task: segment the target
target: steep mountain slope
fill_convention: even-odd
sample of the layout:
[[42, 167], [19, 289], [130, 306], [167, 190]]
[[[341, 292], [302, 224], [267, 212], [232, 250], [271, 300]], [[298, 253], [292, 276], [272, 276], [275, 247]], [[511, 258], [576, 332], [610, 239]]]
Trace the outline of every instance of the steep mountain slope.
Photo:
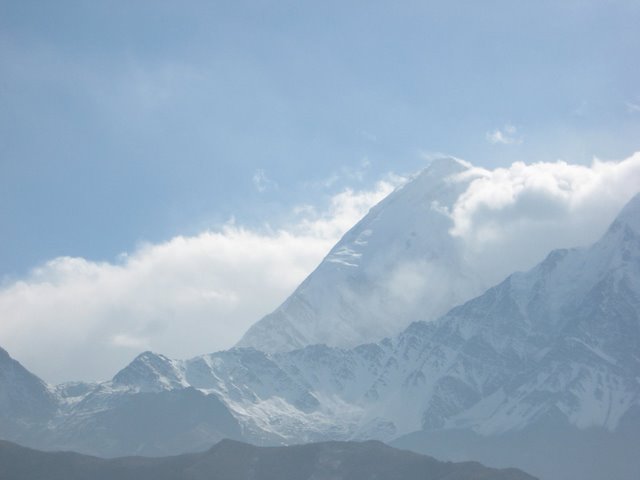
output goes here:
[[[495, 382], [497, 387], [482, 386], [486, 391], [463, 388], [461, 392], [447, 392], [434, 412], [430, 406], [425, 415], [425, 426], [437, 425], [395, 440], [394, 445], [455, 460], [473, 458], [494, 466], [517, 465], [546, 479], [640, 479], [640, 459], [636, 453], [640, 440], [640, 194], [628, 204], [601, 240], [588, 249], [563, 250], [554, 252], [531, 272], [515, 274], [483, 295], [453, 310], [440, 321], [439, 341], [456, 344], [469, 356], [479, 358], [479, 352], [494, 362], [496, 372], [502, 372], [505, 364], [511, 365], [515, 373]], [[466, 405], [465, 398], [476, 397]]]
[[602, 238], [590, 248], [554, 251], [537, 267], [526, 273], [516, 273], [481, 296], [449, 312], [439, 323], [440, 327], [433, 338], [449, 345], [460, 345], [465, 353], [473, 355], [480, 350], [490, 352], [497, 364], [508, 364], [520, 372], [516, 382], [500, 383], [500, 390], [492, 397], [486, 397], [471, 411], [452, 414], [448, 421], [457, 425], [477, 425], [480, 412], [491, 412], [479, 429], [485, 433], [498, 432], [523, 426], [554, 410], [578, 427], [600, 426], [613, 430], [627, 411], [640, 401], [640, 194], [630, 201]]
[[34, 425], [40, 425], [47, 422], [57, 413], [57, 399], [51, 387], [27, 370], [18, 362], [10, 357], [4, 349], [0, 348], [0, 431], [3, 438], [18, 441], [23, 441], [31, 437], [31, 430]]
[[38, 479], [57, 480], [91, 479], [180, 480], [216, 479], [225, 480], [297, 480], [304, 479], [327, 480], [331, 479], [360, 480], [375, 478], [401, 480], [535, 480], [532, 476], [514, 469], [502, 470], [491, 469], [473, 462], [459, 463], [439, 462], [433, 458], [395, 449], [378, 442], [335, 442], [276, 448], [261, 448], [225, 439], [204, 453], [152, 459], [135, 457], [106, 460], [67, 452], [49, 453], [32, 450], [0, 440], [0, 477], [6, 480], [34, 480]]
[[482, 292], [484, 285], [462, 259], [459, 246], [449, 233], [452, 223], [444, 209], [451, 208], [471, 180], [469, 164], [453, 158], [442, 158], [432, 162], [430, 166], [378, 204], [342, 238], [317, 268], [279, 308], [252, 326], [236, 346], [251, 347], [268, 352], [287, 351], [313, 344], [347, 347], [373, 341], [398, 333], [412, 321], [433, 319], [460, 303]]

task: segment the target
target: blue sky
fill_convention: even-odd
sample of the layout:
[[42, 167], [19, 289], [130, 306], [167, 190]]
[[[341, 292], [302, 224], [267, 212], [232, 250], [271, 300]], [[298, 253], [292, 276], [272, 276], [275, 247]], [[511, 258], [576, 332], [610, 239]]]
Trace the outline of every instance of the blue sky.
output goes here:
[[[526, 161], [565, 159], [575, 163], [588, 163], [592, 157], [621, 158], [640, 148], [640, 33], [640, 3], [632, 1], [350, 2], [229, 1], [209, 2], [123, 1], [95, 2], [2, 0], [0, 8], [0, 274], [14, 279], [45, 260], [65, 254], [106, 261], [142, 241], [158, 241], [219, 226], [231, 217], [244, 224], [279, 223], [297, 203], [321, 204], [344, 185], [369, 186], [387, 171], [406, 173], [425, 164], [421, 153], [446, 152], [488, 167]], [[491, 143], [491, 133], [512, 131], [506, 142]]]
[[594, 242], [624, 203], [640, 188], [640, 133], [640, 3], [632, 1], [263, 2], [68, 1], [44, 2], [0, 0], [0, 345], [50, 381], [108, 378], [141, 351], [149, 349], [180, 358], [231, 347], [251, 324], [278, 306], [318, 263], [343, 233], [405, 178], [442, 152], [466, 159], [478, 167], [478, 178], [451, 208], [455, 231], [493, 272], [528, 268], [554, 248]]

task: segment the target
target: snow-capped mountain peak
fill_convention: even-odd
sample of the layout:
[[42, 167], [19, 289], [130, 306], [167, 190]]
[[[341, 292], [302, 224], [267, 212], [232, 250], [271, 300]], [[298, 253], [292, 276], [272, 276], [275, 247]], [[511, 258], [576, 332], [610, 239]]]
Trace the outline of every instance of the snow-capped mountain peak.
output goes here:
[[[491, 440], [552, 443], [560, 449], [555, 434], [560, 429], [576, 442], [577, 449], [592, 432], [615, 445], [640, 442], [640, 241], [638, 230], [640, 203], [638, 195], [625, 207], [600, 240], [589, 247], [555, 250], [533, 269], [517, 273], [431, 322], [418, 321], [383, 340], [351, 347], [308, 345], [296, 350], [269, 352], [247, 347], [177, 361], [146, 351], [107, 383], [50, 387], [0, 351], [0, 427], [13, 439], [49, 448], [63, 445], [97, 453], [172, 453], [203, 448], [215, 438], [234, 436], [265, 445], [335, 439], [408, 439], [415, 435], [432, 435], [436, 438]], [[416, 211], [427, 217], [429, 227], [450, 220], [431, 206], [431, 197], [415, 181], [441, 189], [439, 199], [461, 180], [447, 170], [446, 179], [426, 171], [386, 200], [345, 236], [340, 245], [362, 255], [350, 265], [325, 261], [292, 298], [284, 313], [319, 307], [315, 315], [348, 312], [347, 294], [356, 296], [358, 285], [380, 290], [375, 275], [387, 279], [398, 257], [437, 266], [442, 260], [457, 265], [455, 246], [438, 244], [448, 235], [440, 228], [429, 229], [418, 221]], [[333, 299], [321, 285], [345, 288], [336, 311], [319, 301]], [[275, 345], [294, 329], [282, 328], [283, 317], [274, 316]], [[301, 341], [324, 332], [310, 321], [299, 332]], [[388, 234], [392, 254], [386, 257], [375, 244]], [[398, 238], [381, 225], [392, 225], [405, 207], [409, 212], [397, 225]], [[387, 316], [393, 314], [392, 305], [403, 305], [396, 301], [376, 304]], [[614, 464], [617, 453], [609, 446], [603, 458]], [[33, 411], [48, 411], [43, 418], [31, 415]], [[376, 229], [379, 233], [363, 238], [363, 232]], [[459, 167], [446, 161], [436, 168]], [[335, 328], [336, 319], [321, 317]], [[358, 323], [352, 322], [344, 332], [350, 333]], [[394, 213], [393, 201], [403, 205]], [[337, 246], [327, 258], [340, 252]], [[619, 474], [618, 479], [636, 478]]]
[[181, 369], [181, 362], [167, 358], [163, 355], [154, 353], [149, 350], [138, 355], [130, 364], [115, 375], [113, 379], [113, 384], [117, 386], [135, 387], [141, 391], [148, 391], [169, 390], [189, 386], [184, 379]]
[[459, 174], [470, 170], [470, 165], [451, 156], [432, 161], [430, 165], [378, 204], [340, 240], [317, 268], [281, 306], [251, 327], [238, 344], [271, 352], [292, 350], [308, 345], [322, 343], [333, 346], [353, 346], [398, 333], [411, 322], [420, 319], [433, 319], [455, 305], [481, 292], [483, 286], [462, 259], [457, 241], [449, 234], [453, 222], [447, 213], [470, 180]]

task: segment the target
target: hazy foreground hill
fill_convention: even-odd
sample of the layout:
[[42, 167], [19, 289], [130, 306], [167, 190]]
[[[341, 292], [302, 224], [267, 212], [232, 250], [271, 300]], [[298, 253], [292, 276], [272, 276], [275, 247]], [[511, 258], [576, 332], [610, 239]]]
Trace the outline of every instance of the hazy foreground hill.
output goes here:
[[536, 480], [532, 476], [515, 469], [498, 470], [485, 467], [475, 462], [455, 463], [437, 461], [430, 457], [391, 448], [379, 442], [331, 442], [285, 447], [257, 447], [235, 441], [223, 440], [207, 452], [160, 458], [128, 457], [107, 460], [68, 452], [43, 452], [0, 441], [0, 478], [7, 480], [214, 480], [372, 480]]
[[34, 436], [40, 428], [54, 417], [58, 409], [58, 399], [52, 388], [39, 378], [30, 372], [17, 361], [11, 358], [5, 350], [0, 347], [0, 438], [7, 438], [30, 443]]

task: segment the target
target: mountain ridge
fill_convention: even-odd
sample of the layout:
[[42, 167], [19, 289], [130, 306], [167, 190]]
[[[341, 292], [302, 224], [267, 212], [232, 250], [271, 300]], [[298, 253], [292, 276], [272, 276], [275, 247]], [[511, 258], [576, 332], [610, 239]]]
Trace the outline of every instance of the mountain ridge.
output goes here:
[[[567, 426], [562, 438], [584, 438], [578, 432], [611, 433], [611, 449], [624, 438], [640, 441], [640, 422], [628, 422], [640, 408], [640, 269], [640, 195], [626, 205], [601, 238], [589, 247], [554, 250], [533, 269], [516, 273], [431, 322], [412, 322], [399, 334], [353, 347], [316, 345], [280, 352], [264, 352], [248, 346], [177, 361], [151, 352], [144, 352], [109, 381], [101, 384], [54, 388], [34, 379], [0, 354], [0, 380], [8, 378], [6, 372], [19, 371], [37, 387], [32, 392], [48, 392], [55, 397], [55, 414], [49, 419], [25, 419], [26, 429], [17, 433], [29, 441], [114, 456], [129, 453], [161, 455], [197, 449], [213, 439], [230, 436], [263, 445], [374, 438], [391, 441], [414, 437], [442, 438], [459, 431], [472, 444], [478, 436], [496, 444], [505, 438], [523, 439], [559, 424]], [[151, 423], [150, 412], [160, 412], [159, 439], [155, 444], [131, 430]], [[593, 452], [584, 444], [586, 454], [615, 471], [615, 451]], [[625, 451], [625, 464], [635, 468], [634, 456]], [[558, 469], [576, 473], [575, 466], [558, 463]], [[555, 436], [548, 434], [545, 441], [552, 445]], [[613, 480], [628, 480], [623, 473]], [[549, 479], [563, 478], [551, 472]]]
[[430, 457], [392, 448], [379, 442], [331, 442], [283, 447], [258, 447], [235, 441], [223, 440], [204, 452], [172, 457], [154, 458], [132, 457], [106, 460], [70, 452], [41, 452], [0, 440], [0, 476], [5, 480], [34, 480], [41, 477], [50, 480], [77, 480], [89, 478], [95, 480], [120, 479], [186, 480], [203, 479], [238, 480], [250, 478], [256, 480], [298, 480], [302, 478], [360, 480], [373, 478], [401, 480], [484, 480], [489, 478], [497, 480], [536, 480], [532, 476], [515, 469], [491, 469], [474, 462], [455, 463], [441, 462]]

